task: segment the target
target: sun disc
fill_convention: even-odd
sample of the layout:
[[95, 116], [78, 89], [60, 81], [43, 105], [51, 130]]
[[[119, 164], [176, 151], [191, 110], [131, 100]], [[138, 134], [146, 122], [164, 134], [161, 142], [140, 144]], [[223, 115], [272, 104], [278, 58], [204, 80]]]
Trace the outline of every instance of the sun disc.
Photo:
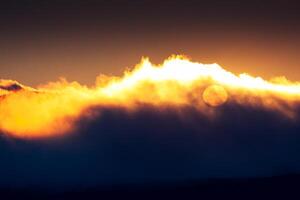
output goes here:
[[223, 86], [217, 85], [212, 85], [208, 87], [204, 90], [204, 91], [202, 96], [203, 100], [206, 104], [210, 106], [215, 107], [219, 106], [223, 104], [227, 101], [228, 97], [228, 95], [226, 91]]

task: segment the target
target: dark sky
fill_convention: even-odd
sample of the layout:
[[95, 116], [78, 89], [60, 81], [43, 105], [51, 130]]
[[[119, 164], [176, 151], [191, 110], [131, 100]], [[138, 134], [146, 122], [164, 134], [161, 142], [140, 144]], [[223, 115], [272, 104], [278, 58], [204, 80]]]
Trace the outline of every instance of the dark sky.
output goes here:
[[189, 0], [185, 1], [173, 0], [158, 1], [152, 0], [143, 0], [81, 1], [77, 0], [31, 1], [9, 1], [0, 4], [0, 78], [13, 79], [32, 86], [54, 80], [61, 76], [87, 84], [92, 84], [99, 73], [120, 75], [126, 67], [132, 67], [139, 61], [142, 56], [149, 56], [155, 63], [159, 63], [164, 59], [172, 54], [184, 54], [190, 56], [193, 60], [205, 63], [212, 63], [217, 62], [229, 70], [237, 73], [246, 72], [268, 78], [273, 76], [284, 75], [293, 80], [300, 80], [299, 71], [300, 62], [298, 56], [300, 39], [299, 38], [300, 23], [299, 4], [295, 1], [203, 1]]

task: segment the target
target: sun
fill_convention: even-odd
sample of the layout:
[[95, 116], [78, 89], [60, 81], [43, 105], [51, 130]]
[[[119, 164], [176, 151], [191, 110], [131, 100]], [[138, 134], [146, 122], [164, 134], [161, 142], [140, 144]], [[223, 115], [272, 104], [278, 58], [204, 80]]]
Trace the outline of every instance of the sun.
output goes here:
[[217, 85], [210, 85], [212, 86], [208, 86], [204, 91], [202, 96], [203, 100], [206, 104], [210, 106], [215, 107], [219, 106], [223, 104], [227, 101], [228, 97], [228, 95], [224, 87]]

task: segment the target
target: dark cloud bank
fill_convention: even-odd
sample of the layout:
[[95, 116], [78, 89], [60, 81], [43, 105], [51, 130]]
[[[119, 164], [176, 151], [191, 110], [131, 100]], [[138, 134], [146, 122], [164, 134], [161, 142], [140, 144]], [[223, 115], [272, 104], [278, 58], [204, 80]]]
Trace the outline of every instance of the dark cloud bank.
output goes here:
[[18, 91], [24, 89], [22, 85], [17, 82], [14, 81], [4, 80], [5, 82], [5, 84], [1, 84], [1, 81], [0, 84], [0, 90], [13, 91]]
[[290, 120], [284, 117], [279, 113], [259, 108], [250, 108], [230, 103], [213, 109], [218, 109], [218, 117], [214, 120], [210, 120], [191, 107], [176, 109], [170, 107], [160, 109], [145, 105], [132, 114], [120, 108], [92, 108], [85, 112], [90, 112], [94, 116], [92, 120], [84, 118], [78, 120], [78, 130], [63, 137], [44, 140], [23, 140], [13, 139], [3, 134], [0, 140], [0, 156], [1, 160], [0, 173], [0, 185], [5, 186], [33, 186], [44, 187], [77, 186], [84, 187], [100, 185], [172, 182], [180, 181], [199, 180], [215, 178], [257, 177], [299, 173], [300, 169], [300, 127], [299, 120]]

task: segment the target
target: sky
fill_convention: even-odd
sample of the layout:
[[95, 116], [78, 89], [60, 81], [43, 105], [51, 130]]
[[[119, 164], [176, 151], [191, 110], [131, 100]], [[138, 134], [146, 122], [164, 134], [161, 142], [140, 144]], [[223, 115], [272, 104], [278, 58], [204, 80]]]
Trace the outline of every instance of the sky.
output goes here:
[[133, 68], [140, 60], [142, 56], [148, 56], [155, 63], [160, 63], [166, 58], [173, 54], [184, 54], [196, 61], [204, 63], [217, 63], [227, 69], [236, 73], [245, 72], [268, 79], [274, 76], [285, 76], [292, 80], [299, 80], [299, 66], [300, 62], [298, 58], [299, 46], [299, 4], [295, 1], [217, 1], [198, 1], [194, 0], [184, 1], [175, 0], [157, 1], [153, 0], [127, 1], [121, 0], [105, 1], [81, 0], [44, 1], [25, 0], [21, 2], [13, 0], [1, 3], [0, 22], [1, 27], [0, 38], [0, 78], [16, 80], [31, 86], [42, 84], [64, 77], [71, 81], [77, 81], [83, 84], [94, 85], [95, 77], [100, 74], [121, 75], [125, 68]]
[[[1, 3], [0, 13], [0, 187], [57, 188], [63, 189], [73, 187], [82, 188], [123, 184], [139, 184], [180, 182], [218, 178], [240, 178], [273, 176], [300, 173], [299, 145], [300, 139], [300, 83], [291, 81], [300, 80], [299, 70], [300, 22], [299, 6], [296, 1], [190, 1], [169, 0], [95, 1], [63, 0], [17, 1], [13, 0]], [[282, 78], [266, 81], [275, 76], [286, 76], [289, 80]], [[173, 54], [182, 54], [187, 56], [168, 57]], [[84, 87], [94, 85], [97, 76], [97, 84], [92, 87]], [[125, 69], [131, 69], [121, 76]], [[69, 82], [58, 77], [65, 77]], [[245, 72], [253, 75], [239, 74]]]

